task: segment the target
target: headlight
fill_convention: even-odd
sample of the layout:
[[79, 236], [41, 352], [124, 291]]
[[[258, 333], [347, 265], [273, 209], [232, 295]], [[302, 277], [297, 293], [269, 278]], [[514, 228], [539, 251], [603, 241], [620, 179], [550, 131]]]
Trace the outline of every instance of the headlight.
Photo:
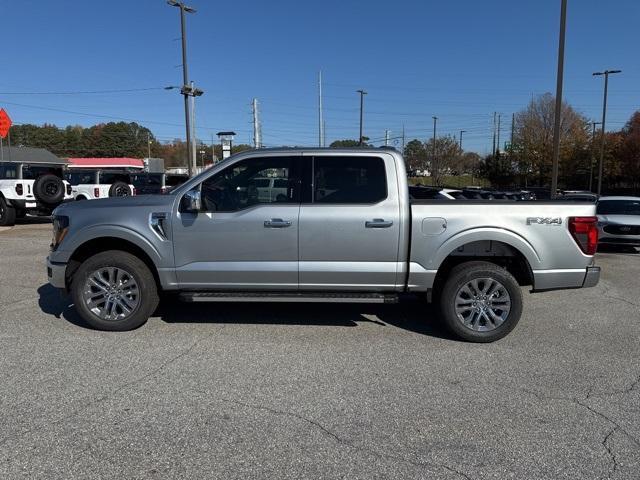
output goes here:
[[69, 217], [61, 215], [55, 215], [53, 218], [53, 237], [51, 245], [51, 250], [55, 251], [64, 238], [68, 230], [69, 224]]

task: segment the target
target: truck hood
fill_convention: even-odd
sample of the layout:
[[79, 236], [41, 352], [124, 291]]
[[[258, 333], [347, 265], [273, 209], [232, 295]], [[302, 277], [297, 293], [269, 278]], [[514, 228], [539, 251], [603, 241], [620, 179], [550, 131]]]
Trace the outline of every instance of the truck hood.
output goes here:
[[629, 225], [636, 226], [640, 226], [640, 215], [598, 215], [599, 222], [611, 224]]
[[121, 208], [144, 207], [163, 207], [170, 208], [175, 200], [175, 195], [141, 195], [137, 196], [115, 197], [100, 199], [68, 202], [62, 204], [55, 209], [53, 215], [70, 215], [76, 212], [81, 211], [85, 212], [96, 209], [110, 209]]

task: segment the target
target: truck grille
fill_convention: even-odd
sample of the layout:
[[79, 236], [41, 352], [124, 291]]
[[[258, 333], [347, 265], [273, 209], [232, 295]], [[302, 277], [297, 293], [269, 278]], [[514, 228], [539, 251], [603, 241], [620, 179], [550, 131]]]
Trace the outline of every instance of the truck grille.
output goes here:
[[640, 235], [640, 226], [616, 225], [606, 225], [603, 229], [606, 233], [616, 235]]

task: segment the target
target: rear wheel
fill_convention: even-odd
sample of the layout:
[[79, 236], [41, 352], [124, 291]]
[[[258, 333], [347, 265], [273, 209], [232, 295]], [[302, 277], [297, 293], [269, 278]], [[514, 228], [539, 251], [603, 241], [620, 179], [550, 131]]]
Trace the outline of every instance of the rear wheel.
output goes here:
[[16, 214], [16, 210], [12, 206], [8, 205], [5, 199], [0, 196], [0, 226], [12, 226], [15, 224]]
[[448, 329], [461, 338], [473, 342], [491, 342], [504, 337], [517, 325], [522, 313], [522, 293], [518, 282], [508, 271], [490, 262], [474, 261], [461, 264], [452, 269], [444, 285], [440, 299], [441, 314]]
[[157, 306], [159, 300], [155, 280], [151, 272], [145, 263], [133, 255], [126, 252], [114, 250], [99, 253], [84, 261], [75, 273], [71, 287], [71, 294], [77, 311], [88, 324], [97, 329], [115, 331], [122, 331], [134, 329], [145, 323]]

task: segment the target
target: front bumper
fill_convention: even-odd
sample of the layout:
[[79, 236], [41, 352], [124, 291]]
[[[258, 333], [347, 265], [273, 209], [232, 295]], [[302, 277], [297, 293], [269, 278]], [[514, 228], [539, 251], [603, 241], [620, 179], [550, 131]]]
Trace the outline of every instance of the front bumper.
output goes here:
[[66, 289], [66, 270], [67, 264], [65, 263], [52, 262], [48, 256], [47, 259], [47, 274], [49, 283], [56, 288], [61, 289]]
[[[25, 210], [31, 212], [36, 212], [40, 214], [50, 215], [51, 213], [58, 205], [53, 206], [51, 205], [44, 204], [34, 199], [9, 199], [8, 204], [15, 208], [19, 210]], [[61, 203], [67, 203], [73, 201], [73, 197], [69, 197], [64, 199]]]

